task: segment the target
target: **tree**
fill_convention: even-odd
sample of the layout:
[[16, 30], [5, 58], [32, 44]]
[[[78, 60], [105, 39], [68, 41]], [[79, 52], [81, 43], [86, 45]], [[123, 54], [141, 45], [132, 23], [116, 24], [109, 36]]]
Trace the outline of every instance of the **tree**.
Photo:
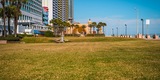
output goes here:
[[103, 33], [105, 33], [104, 30], [104, 26], [108, 26], [107, 25], [106, 23], [102, 23], [103, 29]]
[[82, 26], [83, 32], [86, 27], [86, 25], [82, 25]]
[[51, 29], [52, 31], [52, 26], [48, 24], [46, 25], [50, 31]]
[[8, 18], [8, 27], [9, 35], [13, 34], [11, 33], [10, 20], [13, 16], [13, 7], [10, 5], [9, 4], [6, 8], [6, 15]]
[[12, 7], [13, 5], [13, 9], [14, 23], [14, 28], [15, 26], [14, 30], [15, 34], [14, 32], [15, 37], [17, 37], [17, 28], [19, 16], [21, 15], [21, 10], [20, 10], [22, 6], [22, 4], [28, 3], [26, 2], [29, 0], [10, 0]]
[[72, 24], [71, 24], [71, 34], [73, 34], [73, 27], [76, 25]]
[[59, 27], [62, 22], [60, 19], [52, 19], [50, 22], [52, 25], [54, 29], [54, 33], [56, 37], [58, 34]]
[[91, 35], [92, 31], [93, 24], [89, 24], [88, 27], [90, 27], [90, 33]]
[[[70, 28], [71, 29], [71, 26], [69, 22], [66, 22], [65, 25], [66, 31], [69, 26]], [[70, 31], [71, 31], [71, 30], [70, 30]]]
[[79, 27], [79, 25], [77, 24], [74, 26], [77, 30]]
[[0, 2], [2, 5], [2, 11], [1, 9], [2, 13], [3, 22], [4, 30], [4, 35], [2, 36], [6, 37], [6, 22], [5, 24], [6, 18], [5, 11], [5, 7], [6, 3], [5, 5], [6, 0], [1, 0]]
[[94, 32], [95, 30], [96, 25], [97, 27], [97, 23], [95, 22], [92, 23], [93, 27]]
[[55, 31], [56, 29], [56, 34], [57, 32], [57, 28], [58, 30], [61, 34], [61, 37], [60, 42], [64, 42], [64, 35], [63, 31], [64, 33], [64, 29], [66, 26], [70, 26], [67, 22], [63, 21], [60, 19], [53, 19], [49, 22], [52, 23], [54, 27], [56, 27]]
[[103, 23], [101, 22], [100, 21], [96, 27], [97, 27], [97, 32], [99, 35], [100, 28], [102, 27]]
[[79, 25], [77, 24], [74, 26], [76, 30], [77, 33], [78, 31]]

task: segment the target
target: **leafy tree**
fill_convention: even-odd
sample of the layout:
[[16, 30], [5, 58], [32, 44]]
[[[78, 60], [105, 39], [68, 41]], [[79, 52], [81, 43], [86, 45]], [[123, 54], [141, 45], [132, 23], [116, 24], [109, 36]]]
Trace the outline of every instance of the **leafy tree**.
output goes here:
[[54, 28], [54, 35], [57, 36], [58, 35], [59, 25], [62, 21], [59, 19], [53, 19], [49, 22], [51, 23], [53, 28]]
[[46, 25], [50, 31], [51, 29], [52, 31], [52, 26], [48, 24]]

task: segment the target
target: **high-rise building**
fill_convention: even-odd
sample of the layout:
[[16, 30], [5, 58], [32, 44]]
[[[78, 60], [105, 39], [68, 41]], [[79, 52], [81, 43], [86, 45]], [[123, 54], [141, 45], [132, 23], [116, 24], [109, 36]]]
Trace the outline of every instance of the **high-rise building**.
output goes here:
[[34, 30], [38, 30], [47, 29], [47, 27], [44, 27], [42, 21], [42, 9], [43, 11], [42, 4], [42, 0], [28, 0], [28, 1], [27, 3], [22, 5], [21, 10], [22, 14], [19, 18], [18, 23], [19, 24], [18, 27], [18, 33], [25, 33], [23, 32], [31, 34], [34, 33]]
[[[19, 17], [17, 29], [17, 33], [19, 34], [23, 33], [34, 34], [34, 30], [44, 30], [42, 31], [49, 29], [45, 26], [43, 26], [42, 19], [42, 0], [28, 0], [26, 4], [22, 4], [21, 11], [21, 16]], [[0, 19], [0, 35], [2, 34], [3, 27], [2, 26], [3, 24], [1, 23], [2, 21], [2, 19]], [[11, 20], [11, 29], [13, 33], [14, 29], [13, 31], [14, 28], [14, 24], [13, 26], [14, 22], [12, 18]], [[10, 3], [8, 0], [6, 3], [6, 7], [8, 5], [10, 5]], [[7, 26], [8, 26], [7, 21], [7, 17], [6, 20], [6, 25], [7, 28], [6, 28], [8, 32], [8, 28]], [[0, 3], [0, 7], [2, 7], [1, 5]]]
[[44, 25], [48, 25], [48, 7], [43, 7], [43, 16], [42, 20], [43, 18], [43, 23]]
[[74, 0], [69, 0], [69, 19], [73, 24], [74, 14]]
[[[62, 20], [63, 21], [67, 21], [69, 18], [69, 7], [68, 0], [53, 0], [54, 5], [53, 6], [53, 19], [56, 18], [58, 18]], [[58, 2], [57, 3], [57, 1], [58, 1]]]
[[42, 6], [44, 7], [48, 7], [48, 24], [52, 18], [53, 20], [53, 0], [42, 0]]
[[58, 19], [58, 18], [64, 21], [72, 20], [70, 21], [73, 22], [73, 17], [74, 19], [73, 14], [74, 16], [73, 11], [73, 6], [74, 8], [73, 4], [74, 6], [73, 2], [74, 4], [74, 0], [42, 0], [42, 6], [44, 7], [48, 7], [49, 11], [49, 20], [47, 21], [50, 21], [52, 19]]

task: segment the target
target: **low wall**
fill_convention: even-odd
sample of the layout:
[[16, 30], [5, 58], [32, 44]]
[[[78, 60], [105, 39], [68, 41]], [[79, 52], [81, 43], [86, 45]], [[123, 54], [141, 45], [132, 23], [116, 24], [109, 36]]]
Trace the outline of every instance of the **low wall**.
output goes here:
[[0, 44], [7, 44], [7, 40], [0, 40]]

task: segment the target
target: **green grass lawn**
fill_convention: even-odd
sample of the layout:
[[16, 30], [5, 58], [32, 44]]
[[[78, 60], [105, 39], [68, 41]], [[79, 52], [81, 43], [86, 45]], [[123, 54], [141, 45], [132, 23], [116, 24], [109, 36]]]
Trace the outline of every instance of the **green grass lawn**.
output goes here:
[[[76, 37], [74, 38], [69, 37], [65, 38], [72, 42], [64, 43], [35, 43], [17, 44], [19, 43], [13, 44], [8, 44], [4, 45], [0, 44], [0, 80], [133, 80], [149, 80], [153, 79], [154, 80], [160, 80], [160, 41], [143, 40], [139, 39], [118, 38], [90, 37]], [[52, 38], [48, 38], [44, 40], [52, 41]]]

